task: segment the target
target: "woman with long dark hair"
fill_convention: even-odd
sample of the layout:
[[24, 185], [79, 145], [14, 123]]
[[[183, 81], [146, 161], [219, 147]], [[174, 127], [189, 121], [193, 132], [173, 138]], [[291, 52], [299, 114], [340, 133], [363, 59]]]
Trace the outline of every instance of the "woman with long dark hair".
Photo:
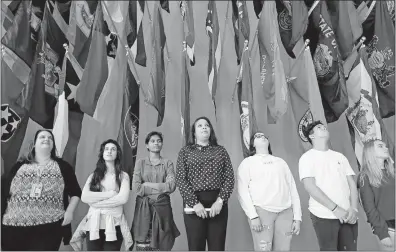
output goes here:
[[36, 132], [33, 143], [28, 154], [14, 165], [10, 172], [2, 176], [2, 237], [1, 242], [3, 250], [17, 250], [24, 251], [37, 250], [54, 251], [59, 249], [62, 238], [65, 244], [69, 243], [71, 236], [71, 222], [81, 194], [81, 190], [72, 167], [56, 155], [56, 148], [52, 132], [44, 129]]
[[180, 150], [177, 161], [176, 178], [177, 184], [183, 199], [183, 204], [185, 208], [184, 219], [187, 235], [189, 250], [196, 251], [200, 251], [205, 250], [206, 244], [208, 244], [208, 250], [214, 250], [221, 251], [225, 250], [225, 245], [228, 214], [228, 207], [227, 203], [234, 187], [234, 174], [230, 158], [226, 150], [223, 146], [218, 145], [215, 133], [209, 119], [205, 117], [199, 117], [194, 122], [191, 129], [191, 142]]
[[395, 167], [386, 144], [380, 140], [371, 140], [364, 144], [361, 171], [358, 177], [358, 186], [360, 197], [360, 199], [367, 217], [367, 221], [371, 225], [373, 232], [377, 239], [379, 246], [382, 251], [395, 251]]
[[133, 242], [126, 219], [124, 215], [123, 206], [127, 203], [129, 196], [130, 183], [128, 174], [122, 171], [121, 163], [122, 153], [120, 146], [115, 140], [109, 139], [101, 144], [96, 168], [93, 173], [88, 178], [82, 192], [81, 200], [90, 206], [88, 213], [83, 219], [74, 234], [70, 243], [75, 250], [81, 250], [83, 238], [87, 237], [87, 251], [119, 251], [123, 241], [127, 251], [133, 244]]
[[294, 178], [287, 164], [283, 159], [273, 156], [268, 138], [262, 132], [257, 132], [250, 138], [250, 147], [251, 155], [243, 160], [238, 169], [237, 182], [238, 180], [238, 199], [244, 211], [248, 218], [253, 238], [255, 251], [286, 251], [290, 250], [292, 234], [299, 234], [302, 215], [300, 201]]
[[176, 187], [174, 167], [172, 161], [161, 156], [161, 152], [163, 144], [163, 135], [159, 132], [153, 131], [148, 134], [145, 140], [146, 147], [149, 153], [147, 157], [138, 160], [135, 165], [132, 183], [132, 188], [137, 194], [132, 230], [133, 236], [136, 242], [136, 251], [151, 251], [155, 250], [168, 251], [172, 249], [175, 239], [180, 233], [174, 222], [170, 198], [170, 194], [174, 192]]

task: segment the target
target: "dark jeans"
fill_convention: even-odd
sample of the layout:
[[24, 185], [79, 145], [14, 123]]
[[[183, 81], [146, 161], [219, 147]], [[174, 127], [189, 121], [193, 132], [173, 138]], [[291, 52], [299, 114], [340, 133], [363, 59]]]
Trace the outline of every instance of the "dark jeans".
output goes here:
[[61, 225], [63, 219], [58, 222], [34, 226], [28, 226], [24, 227], [18, 226], [10, 226], [2, 225], [1, 229], [1, 241], [2, 251], [58, 251], [63, 237], [63, 229]]
[[120, 226], [116, 226], [116, 232], [117, 240], [115, 241], [106, 241], [105, 232], [105, 230], [101, 229], [99, 231], [99, 239], [95, 240], [90, 240], [89, 237], [89, 232], [86, 232], [87, 238], [86, 237], [87, 247], [87, 251], [120, 251], [123, 240], [123, 237], [121, 231]]
[[326, 219], [320, 218], [316, 216], [311, 213], [310, 216], [315, 230], [319, 245], [321, 251], [357, 251], [358, 224], [341, 224], [338, 219]]
[[[220, 213], [216, 216], [212, 218], [209, 217], [205, 219], [200, 218], [195, 214], [184, 214], [184, 219], [186, 230], [188, 242], [188, 246], [190, 251], [205, 251], [207, 241], [209, 251], [225, 251], [225, 246], [226, 234], [228, 215], [228, 207], [225, 203]], [[204, 192], [196, 192], [198, 199], [203, 205], [206, 208], [210, 208], [212, 204], [216, 201], [219, 191], [206, 191]]]

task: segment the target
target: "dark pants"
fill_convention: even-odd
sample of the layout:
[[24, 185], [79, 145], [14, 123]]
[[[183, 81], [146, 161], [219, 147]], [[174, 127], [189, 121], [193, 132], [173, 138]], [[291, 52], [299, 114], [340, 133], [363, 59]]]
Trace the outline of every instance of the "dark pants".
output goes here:
[[[186, 230], [188, 242], [188, 246], [190, 251], [205, 251], [207, 241], [209, 251], [225, 251], [225, 246], [226, 234], [228, 215], [228, 207], [225, 203], [220, 213], [216, 216], [212, 218], [209, 217], [205, 219], [200, 218], [195, 214], [184, 214], [184, 219]], [[196, 192], [198, 199], [203, 205], [206, 208], [210, 208], [212, 204], [216, 201], [219, 191], [207, 191], [205, 192]]]
[[89, 232], [86, 232], [87, 238], [86, 237], [87, 247], [87, 251], [120, 251], [123, 240], [123, 237], [121, 231], [120, 226], [116, 226], [116, 234], [117, 240], [115, 241], [106, 241], [105, 230], [100, 228], [99, 233], [99, 239], [94, 240], [90, 240], [89, 237], [90, 236]]
[[358, 224], [341, 224], [338, 219], [326, 219], [320, 218], [316, 216], [311, 213], [310, 215], [312, 220], [313, 226], [315, 230], [319, 245], [321, 251], [357, 251]]
[[55, 251], [59, 250], [60, 244], [62, 240], [63, 236], [63, 229], [61, 225], [63, 219], [58, 222], [34, 226], [21, 227], [19, 226], [10, 226], [2, 225], [1, 236], [1, 245], [3, 251]]

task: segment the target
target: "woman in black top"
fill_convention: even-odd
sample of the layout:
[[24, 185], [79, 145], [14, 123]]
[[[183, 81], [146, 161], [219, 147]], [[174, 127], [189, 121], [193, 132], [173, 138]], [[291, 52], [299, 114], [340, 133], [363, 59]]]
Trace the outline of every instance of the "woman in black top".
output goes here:
[[363, 151], [362, 168], [358, 178], [358, 185], [361, 202], [366, 213], [368, 222], [371, 226], [374, 234], [378, 237], [381, 250], [386, 251], [395, 251], [395, 245], [394, 241], [395, 235], [395, 170], [394, 163], [390, 156], [389, 151], [385, 143], [380, 140], [374, 140], [367, 142], [364, 146]]
[[207, 117], [200, 117], [195, 120], [191, 130], [192, 141], [180, 150], [177, 161], [176, 182], [182, 196], [185, 209], [184, 218], [188, 242], [189, 250], [196, 251], [200, 251], [205, 250], [206, 242], [208, 243], [208, 250], [225, 250], [225, 243], [228, 213], [228, 209], [227, 202], [234, 188], [234, 173], [229, 155], [224, 147], [217, 144], [217, 140], [211, 123]]
[[69, 164], [56, 156], [56, 148], [52, 132], [48, 130], [40, 130], [35, 133], [34, 144], [27, 156], [23, 161], [17, 162], [8, 174], [3, 175], [2, 180], [2, 234], [1, 244], [3, 250], [39, 250], [54, 251], [59, 249], [62, 238], [65, 244], [69, 243], [71, 236], [71, 222], [73, 219], [74, 212], [81, 196], [81, 190], [73, 169]]

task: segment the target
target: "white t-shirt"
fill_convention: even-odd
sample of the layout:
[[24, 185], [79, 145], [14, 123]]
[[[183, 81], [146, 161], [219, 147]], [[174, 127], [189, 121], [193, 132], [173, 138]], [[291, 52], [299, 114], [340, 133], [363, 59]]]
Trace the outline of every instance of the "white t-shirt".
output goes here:
[[[350, 191], [347, 179], [347, 176], [355, 174], [350, 165], [346, 157], [342, 154], [332, 150], [322, 151], [311, 149], [302, 155], [299, 161], [299, 172], [300, 180], [311, 177], [315, 178], [316, 184], [335, 204], [346, 210], [350, 207]], [[320, 218], [331, 219], [338, 219], [331, 210], [321, 204], [311, 197], [309, 198], [309, 211], [316, 216]]]
[[278, 213], [291, 207], [293, 208], [294, 220], [301, 220], [301, 209], [299, 196], [293, 176], [287, 164], [283, 159], [270, 155], [257, 154], [243, 160], [238, 169], [237, 183], [238, 187], [238, 198], [242, 207], [249, 219], [257, 217], [258, 215], [255, 209], [255, 205], [268, 211]]

